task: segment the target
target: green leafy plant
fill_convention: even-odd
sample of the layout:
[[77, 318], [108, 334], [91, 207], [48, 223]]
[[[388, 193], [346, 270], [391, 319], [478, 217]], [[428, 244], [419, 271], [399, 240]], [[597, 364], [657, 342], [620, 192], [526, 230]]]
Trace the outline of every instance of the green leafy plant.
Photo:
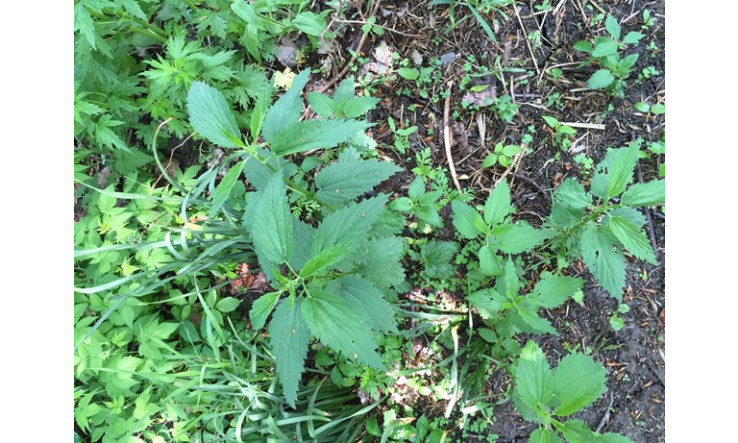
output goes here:
[[556, 368], [552, 370], [542, 351], [536, 343], [528, 342], [522, 351], [514, 369], [515, 387], [513, 393], [515, 408], [526, 420], [537, 423], [539, 427], [530, 436], [530, 442], [562, 442], [561, 438], [570, 443], [596, 442], [623, 443], [632, 442], [627, 437], [613, 433], [599, 434], [592, 431], [585, 421], [566, 418], [590, 405], [606, 391], [605, 378], [606, 370], [589, 357], [578, 353], [568, 355], [561, 360]]
[[542, 118], [551, 129], [552, 134], [551, 135], [555, 145], [559, 146], [562, 151], [567, 151], [571, 146], [573, 142], [573, 137], [576, 133], [575, 129], [558, 121], [556, 118], [549, 116], [542, 116]]
[[423, 226], [423, 231], [430, 231], [430, 229], [441, 227], [443, 224], [439, 211], [446, 204], [438, 201], [443, 198], [443, 191], [437, 190], [427, 191], [425, 183], [421, 177], [416, 177], [413, 181], [408, 189], [408, 197], [401, 197], [393, 200], [390, 206], [391, 208], [401, 212], [415, 215], [418, 221], [427, 227]]
[[494, 151], [485, 157], [480, 166], [482, 168], [488, 168], [493, 167], [496, 163], [503, 167], [508, 167], [514, 156], [519, 154], [523, 149], [522, 147], [515, 145], [507, 145], [505, 146], [500, 142], [495, 145]]
[[626, 46], [638, 43], [645, 36], [638, 32], [632, 31], [628, 33], [621, 39], [621, 28], [616, 19], [609, 14], [605, 20], [605, 27], [609, 35], [595, 37], [593, 43], [586, 40], [580, 40], [574, 44], [574, 49], [589, 54], [590, 58], [585, 64], [595, 64], [601, 68], [591, 75], [587, 83], [589, 89], [604, 89], [609, 93], [620, 97], [624, 96], [625, 80], [630, 76], [632, 68], [638, 59], [638, 53], [622, 57], [621, 53]]
[[449, 5], [450, 30], [456, 27], [455, 8], [458, 3], [467, 7], [487, 35], [493, 42], [498, 43], [498, 40], [491, 26], [482, 14], [499, 13], [506, 21], [508, 17], [504, 10], [504, 6], [508, 6], [514, 4], [514, 0], [470, 0], [466, 1], [446, 0], [433, 0], [427, 4], [430, 6], [441, 5]]
[[631, 184], [642, 140], [638, 139], [623, 148], [609, 150], [605, 158], [597, 166], [588, 191], [573, 178], [567, 178], [554, 192], [552, 209], [546, 224], [560, 233], [551, 246], [558, 252], [560, 266], [565, 267], [570, 258], [581, 258], [605, 290], [620, 301], [625, 283], [625, 251], [652, 264], [657, 264], [656, 256], [643, 229], [647, 219], [635, 208], [663, 204], [665, 199], [665, 185], [663, 180]]
[[512, 102], [512, 99], [509, 94], [504, 94], [496, 99], [492, 106], [492, 107], [496, 112], [500, 119], [507, 123], [512, 123], [513, 119], [517, 113], [520, 105]]
[[394, 143], [393, 147], [403, 154], [406, 154], [410, 148], [410, 144], [409, 137], [418, 130], [417, 126], [412, 126], [398, 129], [393, 118], [389, 116], [388, 120], [388, 124], [390, 129], [394, 135]]

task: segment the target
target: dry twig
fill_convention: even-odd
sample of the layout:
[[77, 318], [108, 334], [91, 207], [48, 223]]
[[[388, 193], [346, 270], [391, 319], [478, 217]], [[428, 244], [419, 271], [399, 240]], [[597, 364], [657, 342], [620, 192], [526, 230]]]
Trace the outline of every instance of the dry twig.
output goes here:
[[450, 172], [455, 186], [460, 193], [461, 189], [457, 176], [451, 152], [452, 138], [450, 124], [450, 108], [451, 94], [453, 85], [453, 81], [449, 81], [447, 84], [448, 88], [448, 93], [444, 103], [444, 146]]

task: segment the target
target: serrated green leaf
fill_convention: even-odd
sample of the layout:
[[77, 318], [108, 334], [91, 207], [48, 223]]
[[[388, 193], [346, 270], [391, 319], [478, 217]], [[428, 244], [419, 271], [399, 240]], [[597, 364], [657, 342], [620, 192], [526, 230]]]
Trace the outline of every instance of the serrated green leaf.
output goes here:
[[561, 204], [568, 209], [579, 210], [583, 210], [592, 204], [592, 197], [587, 193], [582, 185], [576, 180], [576, 179], [569, 177], [554, 190], [554, 200]]
[[320, 36], [325, 30], [327, 25], [325, 19], [319, 15], [312, 12], [302, 12], [293, 19], [291, 24], [296, 28], [306, 34], [314, 36]]
[[502, 223], [507, 216], [514, 211], [515, 207], [511, 206], [509, 185], [505, 179], [499, 184], [497, 185], [489, 195], [485, 203], [484, 210], [484, 220], [488, 225], [493, 226]]
[[530, 434], [529, 439], [529, 443], [564, 443], [561, 439], [553, 429], [547, 428], [537, 428]]
[[408, 189], [408, 197], [414, 200], [418, 200], [425, 192], [425, 184], [422, 177], [416, 177], [411, 184]]
[[645, 35], [641, 33], [633, 31], [627, 33], [622, 42], [624, 44], [634, 44], [638, 43], [641, 39], [645, 37]]
[[315, 112], [321, 117], [325, 119], [332, 117], [335, 111], [334, 107], [334, 103], [332, 99], [326, 95], [318, 92], [312, 92], [307, 95], [308, 101]]
[[241, 302], [240, 300], [234, 297], [227, 297], [218, 301], [215, 307], [219, 312], [224, 313], [228, 313], [234, 311], [238, 306]]
[[614, 162], [608, 171], [608, 183], [607, 194], [609, 198], [620, 195], [625, 189], [627, 185], [631, 182], [638, 158], [638, 153], [641, 142], [638, 140], [630, 143], [628, 147], [615, 150], [617, 154], [615, 158]]
[[355, 134], [368, 128], [371, 124], [354, 120], [309, 120], [298, 122], [283, 130], [271, 140], [271, 149], [277, 156], [283, 156], [318, 148], [331, 148], [352, 138]]
[[553, 373], [551, 379], [552, 395], [548, 403], [554, 408], [556, 415], [563, 416], [571, 415], [592, 403], [606, 391], [605, 380], [606, 370], [589, 357], [579, 353], [574, 353], [563, 358]]
[[249, 229], [257, 252], [264, 255], [269, 261], [279, 264], [286, 262], [292, 256], [293, 242], [293, 233], [292, 218], [286, 196], [286, 188], [281, 174], [275, 174], [264, 189], [256, 196], [258, 200], [251, 206], [253, 213], [249, 215]]
[[359, 277], [349, 276], [343, 276], [338, 280], [331, 282], [327, 288], [329, 292], [340, 295], [344, 299], [358, 312], [364, 314], [371, 327], [376, 330], [382, 332], [397, 332], [396, 322], [394, 316], [394, 310], [390, 304], [386, 301], [381, 292], [368, 281]]
[[313, 227], [297, 219], [293, 218], [293, 235], [294, 243], [293, 254], [289, 261], [289, 266], [296, 271], [300, 271], [307, 261], [313, 256], [311, 248], [311, 239], [315, 230]]
[[580, 41], [575, 42], [573, 46], [573, 49], [583, 52], [587, 53], [591, 53], [593, 50], [592, 44], [588, 41], [584, 40], [580, 40]]
[[94, 21], [82, 2], [75, 5], [74, 12], [74, 30], [80, 32], [85, 38], [92, 49], [97, 51], [96, 40], [96, 33]]
[[625, 284], [625, 258], [620, 250], [614, 248], [614, 244], [612, 240], [602, 228], [590, 223], [583, 228], [580, 240], [580, 250], [582, 258], [594, 276], [606, 291], [613, 297], [620, 301], [622, 296], [622, 289]]
[[413, 204], [412, 200], [406, 197], [400, 197], [390, 202], [390, 207], [395, 210], [402, 212], [408, 212], [412, 210]]
[[497, 276], [502, 274], [503, 270], [500, 264], [500, 259], [489, 245], [484, 245], [479, 249], [480, 271], [487, 276]]
[[421, 246], [421, 264], [423, 265], [425, 273], [431, 278], [438, 279], [444, 279], [452, 277], [455, 269], [450, 263], [459, 248], [455, 242], [447, 242], [431, 240], [429, 242]]
[[571, 296], [582, 288], [585, 282], [585, 279], [565, 276], [550, 276], [539, 281], [534, 288], [534, 293], [539, 295], [540, 306], [548, 309], [557, 307], [561, 305]]
[[605, 27], [608, 32], [613, 40], [617, 41], [620, 39], [621, 31], [620, 27], [617, 20], [611, 15], [608, 15], [605, 21]]
[[453, 224], [457, 231], [463, 238], [472, 239], [476, 237], [483, 232], [478, 230], [474, 221], [475, 217], [478, 216], [477, 211], [467, 204], [456, 200], [452, 201], [453, 219]]
[[621, 203], [628, 206], [650, 206], [659, 205], [665, 203], [665, 180], [654, 181], [656, 180], [644, 183], [638, 183], [629, 187], [622, 196]]
[[308, 260], [300, 272], [301, 278], [306, 278], [323, 271], [333, 269], [347, 257], [351, 253], [351, 249], [347, 248], [345, 244], [338, 244], [324, 249], [316, 255], [315, 255]]
[[606, 88], [612, 84], [615, 79], [612, 73], [607, 69], [600, 69], [593, 74], [587, 81], [587, 88], [595, 90], [602, 89]]
[[228, 148], [238, 147], [234, 139], [240, 139], [240, 132], [230, 108], [222, 94], [217, 90], [201, 82], [197, 81], [192, 83], [188, 93], [187, 106], [190, 124], [200, 135], [215, 144]]
[[124, 8], [128, 13], [142, 20], [148, 21], [148, 17], [146, 15], [142, 10], [137, 1], [133, 0], [120, 0], [119, 2]]
[[308, 328], [302, 316], [299, 303], [293, 303], [291, 307], [289, 300], [285, 298], [276, 309], [269, 325], [270, 343], [276, 363], [276, 370], [282, 385], [285, 398], [288, 404], [294, 408], [297, 398], [297, 391], [300, 379], [304, 369], [304, 362], [307, 355], [309, 335]]
[[376, 351], [377, 345], [369, 325], [357, 311], [343, 299], [338, 296], [323, 290], [312, 288], [309, 296], [301, 301], [301, 307], [304, 319], [313, 335], [326, 345], [341, 353], [347, 358], [357, 360], [376, 369], [384, 369], [381, 358]]
[[508, 224], [495, 227], [491, 232], [497, 237], [499, 249], [503, 252], [510, 254], [518, 254], [531, 249], [537, 246], [550, 236], [549, 232], [542, 230], [535, 229], [526, 222], [519, 222], [516, 224]]
[[502, 305], [499, 301], [501, 297], [494, 289], [489, 288], [477, 291], [468, 296], [467, 299], [470, 303], [479, 313], [483, 319], [489, 319], [495, 316], [502, 307]]
[[[322, 169], [315, 178], [315, 183], [318, 190], [317, 195], [318, 199], [327, 204], [334, 205], [340, 205], [353, 199], [371, 190], [377, 185], [402, 169], [389, 162], [382, 162], [375, 160], [365, 160], [358, 158], [354, 160], [345, 160], [340, 157], [337, 162]], [[355, 152], [352, 148], [346, 150]]]
[[491, 153], [487, 155], [483, 161], [480, 166], [482, 169], [491, 167], [495, 165], [497, 163], [498, 157], [495, 153]]
[[302, 101], [300, 94], [308, 81], [310, 72], [309, 70], [302, 70], [293, 80], [290, 89], [279, 98], [266, 112], [262, 128], [262, 133], [265, 140], [271, 142], [281, 133], [298, 123], [302, 110]]
[[552, 204], [551, 213], [547, 221], [548, 224], [554, 228], [563, 229], [571, 227], [582, 221], [584, 214], [584, 210], [573, 210], [566, 207], [560, 203], [556, 202]]
[[656, 259], [651, 245], [645, 233], [637, 226], [625, 218], [615, 216], [610, 218], [609, 223], [609, 228], [617, 238], [629, 252], [638, 258], [654, 265], [659, 265]]
[[601, 58], [616, 54], [617, 54], [617, 43], [611, 39], [608, 39], [603, 41], [595, 42], [595, 46], [592, 53], [592, 57], [597, 58]]
[[597, 434], [595, 434], [583, 420], [569, 420], [561, 425], [557, 425], [556, 427], [562, 434], [568, 443], [588, 443], [597, 441]]
[[250, 319], [254, 330], [260, 330], [264, 325], [268, 316], [274, 308], [279, 299], [280, 293], [278, 292], [270, 292], [259, 297], [252, 305], [252, 307], [249, 312], [249, 319]]
[[404, 243], [401, 238], [393, 236], [373, 239], [365, 243], [362, 248], [362, 254], [364, 259], [358, 269], [359, 273], [379, 288], [386, 288], [399, 285], [404, 281], [405, 276], [403, 268], [400, 263], [400, 259], [403, 253], [403, 247]]
[[380, 100], [378, 98], [370, 97], [356, 97], [356, 98], [348, 100], [344, 103], [343, 109], [343, 113], [346, 118], [355, 118], [363, 116], [370, 110], [374, 109]]
[[522, 323], [515, 323], [521, 332], [539, 334], [549, 334], [557, 336], [559, 335], [557, 330], [553, 326], [550, 321], [540, 316], [537, 312], [539, 306], [527, 300], [526, 302], [517, 305], [514, 312]]
[[370, 199], [365, 200], [358, 204], [352, 204], [335, 212], [324, 219], [315, 232], [311, 240], [311, 250], [314, 255], [325, 249], [340, 243], [348, 245], [352, 248], [358, 247], [366, 238], [371, 227], [382, 212], [387, 199], [384, 194]]
[[[548, 392], [552, 372], [548, 362], [539, 346], [534, 341], [529, 341], [522, 350], [514, 369], [514, 376], [515, 382], [514, 395], [519, 398], [526, 407], [533, 411], [540, 410], [542, 405], [546, 404], [550, 396]], [[516, 408], [519, 412], [525, 413], [518, 408], [519, 404], [515, 404]]]
[[[213, 196], [209, 217], [212, 218], [218, 213], [223, 205], [229, 197], [243, 170], [246, 161], [241, 161], [229, 169], [225, 176], [218, 185]], [[255, 158], [248, 160], [256, 162]]]

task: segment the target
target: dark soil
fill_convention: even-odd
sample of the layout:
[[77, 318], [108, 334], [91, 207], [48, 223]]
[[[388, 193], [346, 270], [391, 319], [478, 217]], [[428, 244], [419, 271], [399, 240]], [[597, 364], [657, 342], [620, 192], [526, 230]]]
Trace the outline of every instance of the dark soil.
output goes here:
[[[373, 95], [384, 98], [370, 118], [379, 123], [374, 129], [380, 151], [410, 171], [415, 153], [429, 146], [434, 164], [447, 168], [443, 137], [444, 99], [434, 101], [453, 83], [450, 102], [453, 115], [453, 158], [462, 187], [473, 187], [482, 201], [506, 168], [480, 170], [481, 162], [499, 140], [507, 144], [520, 144], [530, 125], [536, 125], [530, 143], [533, 153], [522, 157], [516, 168], [508, 172], [514, 202], [521, 217], [538, 226], [550, 211], [550, 192], [567, 177], [588, 177], [587, 169], [573, 160], [577, 153], [584, 153], [596, 163], [604, 157], [607, 147], [621, 147], [640, 137], [646, 142], [662, 140], [665, 122], [663, 116], [644, 116], [633, 112], [635, 102], [663, 103], [665, 96], [664, 57], [664, 0], [597, 1], [593, 8], [587, 1], [551, 2], [560, 8], [541, 15], [532, 7], [541, 1], [519, 6], [520, 22], [512, 6], [501, 7], [500, 12], [484, 15], [493, 26], [499, 43], [492, 42], [465, 6], [455, 6], [456, 27], [449, 32], [448, 6], [428, 6], [427, 1], [383, 1], [377, 13], [377, 23], [388, 29], [382, 37], [373, 35], [365, 41], [362, 52], [372, 63], [375, 48], [385, 43], [404, 58], [420, 55], [426, 67], [432, 59], [457, 53], [457, 58], [443, 69], [443, 78], [427, 86], [428, 99], [420, 97], [416, 83], [403, 80], [376, 86]], [[665, 381], [664, 338], [664, 214], [649, 214], [649, 236], [655, 242], [660, 263], [657, 267], [630, 260], [627, 287], [623, 300], [629, 307], [624, 328], [615, 333], [609, 324], [610, 315], [617, 309], [617, 301], [605, 294], [582, 266], [579, 274], [588, 279], [583, 306], [571, 301], [564, 307], [548, 314], [561, 336], [537, 337], [553, 366], [570, 350], [588, 352], [608, 369], [608, 393], [577, 416], [599, 432], [619, 432], [637, 442], [664, 442]], [[605, 34], [604, 19], [593, 25], [593, 18], [600, 13], [610, 13], [621, 23], [622, 35], [635, 30], [648, 36], [624, 52], [640, 54], [622, 99], [586, 89], [586, 81], [596, 67], [579, 65], [587, 56], [571, 47], [578, 40]], [[503, 68], [504, 85], [491, 76], [473, 79], [477, 83], [495, 83], [497, 97], [510, 93], [520, 108], [510, 124], [489, 108], [463, 107], [459, 84], [465, 74], [463, 65], [472, 54], [476, 60], [471, 64], [494, 71]], [[509, 401], [496, 408], [491, 434], [498, 434], [500, 442], [526, 441], [534, 426], [524, 422]], [[552, 116], [563, 122], [579, 124], [573, 146], [567, 152], [555, 145], [540, 116]], [[393, 139], [385, 125], [388, 116], [419, 128], [411, 138], [411, 152], [404, 155], [389, 147]], [[361, 36], [360, 25], [342, 28], [337, 46], [356, 48]], [[408, 187], [412, 174], [400, 174], [383, 186], [382, 192], [400, 192]], [[642, 159], [639, 181], [657, 178], [658, 159]], [[432, 404], [416, 404], [416, 413], [437, 416], [442, 408]], [[336, 76], [348, 60], [333, 54], [332, 74]], [[529, 49], [525, 37], [539, 31], [542, 45]], [[643, 29], [643, 9], [648, 9], [657, 22]], [[563, 71], [555, 83], [546, 70], [557, 67]], [[640, 75], [647, 66], [659, 72], [646, 78]], [[480, 140], [480, 123], [484, 128], [485, 140]], [[409, 96], [400, 92], [406, 87], [413, 91]], [[646, 48], [652, 41], [658, 49]], [[532, 79], [521, 69], [534, 73]]]

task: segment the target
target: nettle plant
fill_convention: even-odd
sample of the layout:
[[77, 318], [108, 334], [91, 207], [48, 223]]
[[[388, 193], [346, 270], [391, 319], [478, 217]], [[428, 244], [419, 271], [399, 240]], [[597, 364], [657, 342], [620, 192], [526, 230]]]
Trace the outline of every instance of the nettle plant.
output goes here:
[[[254, 329], [259, 330], [268, 322], [269, 340], [286, 401], [294, 408], [310, 342], [313, 337], [348, 359], [357, 361], [377, 369], [385, 369], [377, 350], [379, 333], [396, 330], [393, 307], [384, 297], [405, 279], [399, 260], [403, 252], [403, 242], [396, 234], [405, 224], [384, 210], [389, 196], [381, 194], [361, 200], [376, 185], [401, 170], [391, 163], [363, 159], [351, 142], [360, 143], [369, 124], [349, 117], [357, 117], [375, 106], [377, 101], [353, 97], [353, 79], [343, 81], [332, 100], [316, 93], [308, 96], [316, 112], [325, 118], [300, 120], [304, 105], [300, 94], [308, 80], [309, 71], [303, 71], [294, 78], [291, 88], [271, 107], [266, 107], [270, 94], [252, 112], [249, 143], [242, 140], [240, 131], [223, 96], [216, 90], [202, 83], [193, 83], [188, 99], [190, 123], [201, 136], [222, 147], [236, 149], [231, 158], [237, 160], [215, 190], [215, 195], [225, 196], [219, 203], [226, 202], [231, 187], [240, 179], [242, 170], [256, 191], [247, 194], [246, 208], [239, 222], [248, 233], [261, 268], [274, 289], [255, 301], [249, 315]], [[321, 168], [310, 183], [297, 184], [291, 177], [298, 169], [286, 156], [322, 148], [333, 148], [344, 143], [336, 161]], [[301, 221], [291, 210], [291, 203], [300, 198], [309, 198], [321, 206], [318, 215]]]
[[638, 54], [632, 54], [622, 57], [622, 52], [626, 46], [638, 43], [645, 35], [635, 31], [629, 32], [621, 39], [621, 29], [616, 19], [609, 14], [605, 21], [605, 27], [609, 36], [596, 36], [592, 43], [586, 40], [577, 41], [573, 46], [574, 49], [590, 54], [590, 59], [583, 65], [592, 64], [598, 65], [601, 69], [592, 74], [587, 83], [589, 89], [604, 89], [611, 94], [622, 97], [625, 89], [625, 79], [630, 76], [632, 68], [638, 59]]
[[638, 139], [626, 147], [609, 150], [605, 157], [597, 166], [588, 191], [575, 178], [567, 178], [554, 192], [551, 213], [546, 222], [546, 226], [558, 232], [551, 244], [552, 249], [557, 252], [560, 268], [566, 267], [571, 259], [582, 259], [602, 287], [613, 297], [620, 301], [626, 277], [626, 251], [636, 257], [654, 265], [658, 264], [652, 247], [643, 229], [647, 222], [646, 218], [637, 208], [665, 204], [665, 181], [659, 180], [631, 184], [638, 159], [642, 140]]
[[592, 431], [585, 421], [577, 419], [563, 419], [581, 410], [595, 401], [606, 391], [605, 380], [606, 370], [589, 357], [579, 353], [570, 354], [563, 358], [556, 368], [552, 370], [543, 352], [537, 344], [531, 341], [526, 344], [514, 368], [515, 387], [513, 393], [513, 400], [516, 409], [526, 420], [537, 423], [539, 427], [530, 434], [530, 443], [555, 442], [562, 442], [561, 436], [569, 443], [587, 443], [591, 442], [612, 443], [625, 443], [632, 442], [629, 438], [613, 433], [600, 434]]

